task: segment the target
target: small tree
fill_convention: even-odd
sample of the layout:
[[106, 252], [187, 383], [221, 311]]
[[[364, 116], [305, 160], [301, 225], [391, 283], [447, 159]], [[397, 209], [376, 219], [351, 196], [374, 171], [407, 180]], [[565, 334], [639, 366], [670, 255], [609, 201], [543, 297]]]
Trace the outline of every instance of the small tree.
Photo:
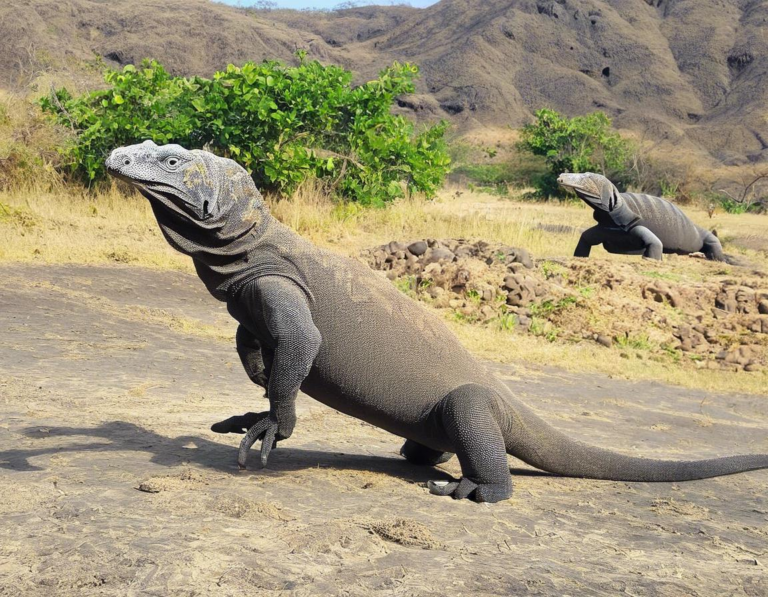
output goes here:
[[718, 198], [720, 204], [724, 210], [730, 213], [743, 213], [753, 211], [765, 211], [768, 206], [766, 196], [768, 189], [768, 167], [754, 165], [750, 168], [742, 171], [739, 176], [730, 178], [726, 180], [719, 180], [712, 186], [716, 193], [723, 193]]
[[536, 122], [523, 127], [519, 148], [545, 158], [549, 168], [548, 172], [533, 181], [538, 193], [543, 197], [562, 196], [563, 192], [557, 183], [557, 177], [563, 172], [581, 172], [594, 171], [613, 178], [618, 174], [625, 179], [625, 165], [630, 152], [630, 144], [611, 128], [611, 120], [603, 113], [598, 111], [588, 115], [575, 117], [569, 119], [550, 109], [541, 109], [535, 113]]

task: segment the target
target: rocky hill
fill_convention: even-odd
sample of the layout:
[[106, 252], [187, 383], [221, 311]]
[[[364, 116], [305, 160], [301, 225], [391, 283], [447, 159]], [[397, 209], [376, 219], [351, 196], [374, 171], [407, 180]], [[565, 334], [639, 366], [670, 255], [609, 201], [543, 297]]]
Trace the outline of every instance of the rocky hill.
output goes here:
[[533, 111], [547, 105], [572, 116], [601, 108], [612, 116], [618, 126], [700, 157], [732, 165], [768, 161], [768, 0], [443, 0], [428, 8], [370, 7], [327, 13], [286, 11], [248, 11], [201, 0], [6, 0], [0, 8], [0, 81], [6, 86], [18, 85], [40, 69], [74, 72], [80, 64], [101, 55], [112, 66], [136, 61], [154, 56], [177, 74], [209, 74], [231, 62], [272, 58], [291, 62], [295, 48], [306, 48], [312, 57], [352, 68], [362, 81], [396, 59], [419, 63], [423, 72], [418, 95], [401, 99], [401, 108], [425, 119], [448, 118], [464, 131], [477, 126], [518, 126], [530, 120]]

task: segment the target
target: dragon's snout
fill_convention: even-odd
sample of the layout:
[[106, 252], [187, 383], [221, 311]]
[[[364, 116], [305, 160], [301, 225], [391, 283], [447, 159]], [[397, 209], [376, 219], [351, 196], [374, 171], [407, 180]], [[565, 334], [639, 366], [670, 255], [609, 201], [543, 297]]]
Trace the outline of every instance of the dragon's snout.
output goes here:
[[125, 154], [121, 154], [120, 150], [114, 150], [106, 160], [105, 163], [106, 168], [109, 173], [113, 173], [119, 170], [120, 166], [128, 166], [131, 162], [131, 158]]
[[153, 157], [158, 147], [153, 141], [147, 140], [140, 144], [128, 147], [121, 147], [114, 149], [105, 161], [105, 167], [110, 175], [117, 176], [124, 172], [124, 170], [134, 164], [134, 162]]

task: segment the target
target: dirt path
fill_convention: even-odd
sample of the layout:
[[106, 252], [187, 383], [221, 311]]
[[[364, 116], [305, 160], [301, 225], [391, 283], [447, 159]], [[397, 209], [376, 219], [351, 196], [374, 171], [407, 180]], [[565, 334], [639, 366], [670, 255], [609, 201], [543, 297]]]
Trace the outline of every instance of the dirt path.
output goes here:
[[[129, 268], [2, 266], [0, 298], [0, 595], [570, 595], [768, 595], [768, 471], [684, 484], [633, 484], [566, 479], [520, 471], [514, 499], [491, 507], [429, 496], [425, 481], [459, 474], [455, 459], [440, 470], [414, 468], [397, 455], [400, 439], [300, 397], [295, 435], [272, 455], [268, 469], [238, 473], [235, 463], [237, 438], [218, 436], [207, 430], [212, 421], [266, 406], [242, 371], [232, 343], [224, 339], [235, 330], [223, 307], [207, 296], [198, 280], [188, 275]], [[556, 426], [581, 439], [629, 453], [663, 457], [704, 457], [740, 452], [768, 452], [768, 396], [721, 396], [651, 384], [493, 365], [518, 393]]]

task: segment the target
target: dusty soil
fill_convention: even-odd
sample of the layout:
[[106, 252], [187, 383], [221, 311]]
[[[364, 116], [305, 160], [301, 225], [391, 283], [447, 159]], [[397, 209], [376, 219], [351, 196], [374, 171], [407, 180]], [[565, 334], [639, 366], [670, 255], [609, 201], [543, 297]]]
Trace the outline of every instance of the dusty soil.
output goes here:
[[[604, 595], [765, 595], [768, 591], [768, 512], [766, 471], [682, 484], [632, 484], [569, 479], [537, 474], [511, 459], [517, 483], [514, 499], [492, 506], [429, 496], [424, 482], [459, 474], [455, 459], [439, 469], [416, 468], [397, 456], [400, 439], [334, 412], [303, 396], [298, 401], [299, 422], [293, 437], [272, 454], [268, 469], [238, 473], [235, 463], [237, 437], [220, 437], [207, 430], [212, 421], [265, 406], [241, 369], [229, 337], [234, 329], [222, 306], [210, 299], [194, 276], [125, 267], [15, 266], [0, 267], [0, 567], [0, 595]], [[572, 436], [628, 453], [677, 458], [768, 451], [768, 396], [722, 395], [538, 369], [490, 365], [537, 411]]]
[[[395, 241], [364, 251], [361, 257], [373, 268], [383, 272], [408, 294], [437, 308], [449, 310], [454, 319], [542, 336], [553, 342], [596, 342], [608, 348], [641, 350], [657, 361], [674, 362], [684, 366], [752, 372], [761, 371], [768, 362], [768, 274], [763, 263], [751, 264], [745, 260], [737, 266], [672, 254], [659, 263], [637, 258], [620, 264], [613, 260], [564, 258], [535, 260], [526, 250], [489, 242], [460, 239], [422, 239], [407, 243]], [[617, 357], [628, 358], [628, 354], [619, 352]]]

